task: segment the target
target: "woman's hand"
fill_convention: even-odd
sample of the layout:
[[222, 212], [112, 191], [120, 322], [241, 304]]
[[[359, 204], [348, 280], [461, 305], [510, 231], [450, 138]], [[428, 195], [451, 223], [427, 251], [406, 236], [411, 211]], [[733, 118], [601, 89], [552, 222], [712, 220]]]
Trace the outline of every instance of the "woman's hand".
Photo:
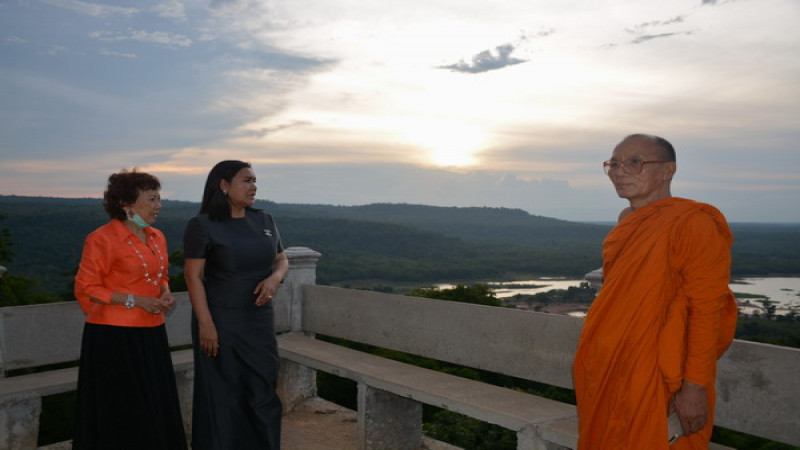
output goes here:
[[253, 292], [256, 295], [255, 306], [261, 306], [271, 301], [278, 287], [280, 280], [273, 276], [270, 276], [259, 283]]
[[219, 340], [217, 331], [215, 326], [212, 322], [207, 324], [198, 324], [198, 337], [201, 351], [207, 356], [215, 357], [218, 355], [219, 347]]
[[[134, 298], [134, 305], [140, 308], [149, 313], [154, 314], [158, 314], [163, 312], [169, 309], [163, 303], [161, 298], [157, 298], [144, 296], [135, 295]], [[172, 300], [174, 303], [174, 298]]]
[[175, 303], [175, 299], [172, 293], [168, 290], [164, 290], [161, 295], [159, 300], [160, 300], [162, 312], [166, 313], [170, 311], [174, 307]]

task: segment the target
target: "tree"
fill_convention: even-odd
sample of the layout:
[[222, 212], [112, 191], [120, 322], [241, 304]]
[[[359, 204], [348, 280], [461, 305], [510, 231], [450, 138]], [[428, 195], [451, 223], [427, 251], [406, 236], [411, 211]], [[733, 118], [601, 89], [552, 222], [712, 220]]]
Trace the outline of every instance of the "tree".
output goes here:
[[[10, 236], [10, 230], [5, 227], [0, 230], [0, 262], [10, 262], [14, 254], [12, 248], [12, 244]], [[6, 216], [0, 215], [0, 220], [4, 220]]]
[[[4, 273], [0, 275], [0, 307], [54, 302], [61, 301], [58, 297], [42, 291], [38, 288], [35, 280], [26, 277], [16, 276], [8, 273]], [[0, 231], [0, 262], [11, 262], [14, 254], [12, 248], [11, 234], [9, 228], [2, 228]], [[0, 221], [6, 218], [0, 215]]]
[[406, 295], [436, 299], [492, 306], [504, 306], [502, 302], [486, 284], [476, 284], [469, 286], [459, 284], [452, 288], [444, 289], [440, 289], [436, 287], [426, 288], [418, 288], [411, 291]]

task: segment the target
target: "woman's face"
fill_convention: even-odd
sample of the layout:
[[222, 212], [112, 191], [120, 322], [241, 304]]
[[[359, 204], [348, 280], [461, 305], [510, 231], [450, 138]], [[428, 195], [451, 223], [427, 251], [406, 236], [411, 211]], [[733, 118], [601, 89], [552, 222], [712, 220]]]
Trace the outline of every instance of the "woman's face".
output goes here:
[[152, 225], [156, 220], [162, 206], [161, 203], [160, 190], [150, 189], [152, 190], [141, 190], [135, 202], [129, 206], [129, 213], [136, 213], [140, 215], [145, 222]]
[[233, 208], [242, 208], [254, 205], [257, 188], [256, 185], [256, 176], [251, 168], [246, 167], [239, 170], [229, 184], [223, 179], [221, 188], [227, 192], [227, 196]]

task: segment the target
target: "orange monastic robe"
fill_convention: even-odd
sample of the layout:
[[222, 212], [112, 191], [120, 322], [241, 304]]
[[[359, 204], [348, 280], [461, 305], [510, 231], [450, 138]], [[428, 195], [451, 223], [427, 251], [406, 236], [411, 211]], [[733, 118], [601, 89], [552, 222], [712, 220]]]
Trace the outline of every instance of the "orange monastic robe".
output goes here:
[[668, 400], [679, 388], [684, 379], [707, 388], [711, 416], [704, 430], [678, 440], [672, 449], [707, 449], [711, 433], [715, 392], [716, 361], [733, 339], [737, 314], [735, 299], [729, 289], [731, 233], [723, 215], [712, 206], [685, 199], [672, 197], [655, 202], [628, 215], [608, 234], [603, 246], [603, 286], [587, 314], [573, 368], [579, 418], [579, 450], [668, 450], [667, 433]]

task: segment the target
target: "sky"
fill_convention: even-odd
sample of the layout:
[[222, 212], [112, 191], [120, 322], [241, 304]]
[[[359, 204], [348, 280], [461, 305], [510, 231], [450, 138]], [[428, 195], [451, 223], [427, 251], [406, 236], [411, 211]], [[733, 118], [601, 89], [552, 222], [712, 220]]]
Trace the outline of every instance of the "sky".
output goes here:
[[359, 205], [377, 202], [520, 208], [532, 214], [574, 221], [613, 221], [627, 202], [617, 196], [600, 166], [623, 136], [633, 133], [655, 134], [670, 140], [678, 152], [678, 170], [671, 193], [716, 205], [732, 222], [800, 222], [800, 3], [796, 0], [409, 0], [164, 0], [160, 1], [0, 0], [0, 195], [101, 197], [109, 173], [134, 166], [161, 178], [163, 199], [199, 201], [207, 173], [221, 159], [250, 161], [258, 178], [258, 198], [283, 203]]

